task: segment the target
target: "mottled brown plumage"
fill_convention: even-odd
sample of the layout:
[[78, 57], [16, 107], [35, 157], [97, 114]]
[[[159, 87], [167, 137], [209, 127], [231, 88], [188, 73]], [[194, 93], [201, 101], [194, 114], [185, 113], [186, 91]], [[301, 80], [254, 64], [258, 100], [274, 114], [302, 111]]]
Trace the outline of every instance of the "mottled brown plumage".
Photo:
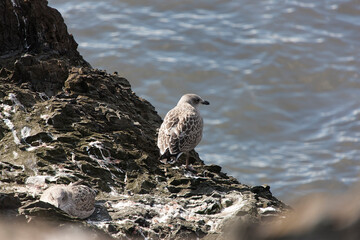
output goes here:
[[204, 104], [208, 106], [209, 102], [204, 100], [196, 94], [184, 94], [176, 106], [167, 113], [159, 130], [158, 139], [157, 144], [160, 150], [161, 155], [160, 160], [165, 159], [172, 161], [176, 161], [182, 153], [187, 153], [186, 166], [188, 168], [188, 152], [195, 148], [201, 140], [203, 127], [203, 120], [198, 109], [199, 104]]
[[95, 202], [95, 198], [96, 194], [95, 191], [88, 187], [83, 185], [69, 184], [71, 185], [55, 185], [45, 190], [40, 199], [42, 201], [47, 202], [61, 209], [70, 215], [83, 219], [88, 217], [94, 212], [95, 208], [94, 206]]

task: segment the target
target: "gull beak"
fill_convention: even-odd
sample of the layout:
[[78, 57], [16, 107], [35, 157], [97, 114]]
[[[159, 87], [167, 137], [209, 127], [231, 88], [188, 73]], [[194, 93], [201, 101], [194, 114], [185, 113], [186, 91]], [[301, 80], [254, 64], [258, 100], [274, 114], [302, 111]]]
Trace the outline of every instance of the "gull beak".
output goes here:
[[204, 101], [201, 102], [201, 104], [205, 105], [209, 105], [210, 103], [209, 102], [204, 100]]

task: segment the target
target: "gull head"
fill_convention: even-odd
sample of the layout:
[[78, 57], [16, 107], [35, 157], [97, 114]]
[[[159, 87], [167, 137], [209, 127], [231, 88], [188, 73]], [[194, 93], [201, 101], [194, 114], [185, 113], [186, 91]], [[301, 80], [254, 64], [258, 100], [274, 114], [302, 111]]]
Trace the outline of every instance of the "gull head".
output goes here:
[[53, 189], [53, 190], [50, 194], [48, 201], [50, 203], [56, 206], [56, 207], [61, 208], [62, 206], [67, 205], [70, 199], [68, 198], [70, 197], [68, 192], [62, 188], [59, 188], [61, 187]]
[[196, 108], [201, 104], [205, 105], [209, 105], [210, 103], [208, 101], [204, 100], [199, 96], [195, 94], [186, 94], [182, 96], [177, 105], [180, 105], [186, 103], [191, 105]]

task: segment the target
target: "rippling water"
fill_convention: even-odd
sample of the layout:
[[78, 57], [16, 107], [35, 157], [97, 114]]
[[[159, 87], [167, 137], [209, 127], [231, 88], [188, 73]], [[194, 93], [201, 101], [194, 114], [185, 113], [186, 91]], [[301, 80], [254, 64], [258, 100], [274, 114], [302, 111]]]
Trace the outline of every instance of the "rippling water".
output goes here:
[[137, 94], [147, 99], [154, 105], [161, 116], [174, 106], [182, 94], [190, 92], [197, 93], [211, 102], [211, 106], [203, 106], [202, 111], [205, 120], [204, 139], [197, 149], [205, 163], [214, 163], [223, 166], [225, 171], [238, 178], [241, 182], [254, 185], [269, 184], [274, 194], [287, 201], [308, 193], [321, 191], [334, 192], [342, 191], [359, 180], [360, 160], [360, 81], [359, 77], [360, 57], [360, 5], [358, 0], [306, 1], [250, 1], [202, 1], [175, 0], [159, 1], [140, 1], [49, 0], [49, 5], [58, 9], [62, 14], [69, 29], [79, 44], [79, 52], [96, 68], [105, 69], [109, 72], [117, 71], [129, 80]]

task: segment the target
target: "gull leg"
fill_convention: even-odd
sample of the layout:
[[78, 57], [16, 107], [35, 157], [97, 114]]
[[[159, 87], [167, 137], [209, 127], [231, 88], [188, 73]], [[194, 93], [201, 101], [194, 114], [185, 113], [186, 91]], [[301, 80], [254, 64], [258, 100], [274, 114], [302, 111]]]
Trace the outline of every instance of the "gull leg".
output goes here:
[[186, 169], [189, 169], [189, 154], [187, 151], [186, 156], [186, 167], [185, 165]]
[[189, 165], [189, 159], [190, 155], [188, 151], [186, 154], [186, 162], [185, 169], [186, 169], [192, 172], [196, 172], [196, 171], [193, 167]]

